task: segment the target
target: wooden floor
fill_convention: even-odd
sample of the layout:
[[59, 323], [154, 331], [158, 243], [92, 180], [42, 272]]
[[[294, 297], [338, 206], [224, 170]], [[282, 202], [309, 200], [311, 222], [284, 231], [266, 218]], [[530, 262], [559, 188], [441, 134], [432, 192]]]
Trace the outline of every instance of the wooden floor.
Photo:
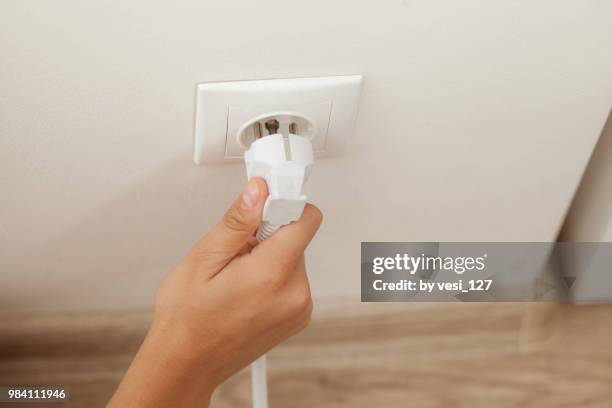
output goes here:
[[[269, 356], [270, 402], [272, 408], [349, 407], [612, 407], [612, 306], [562, 306], [515, 304], [374, 304], [322, 305], [311, 325], [305, 332], [274, 350]], [[68, 387], [72, 396], [71, 407], [102, 407], [110, 397], [141, 340], [150, 318], [147, 312], [118, 313], [0, 318], [0, 385], [62, 385]], [[244, 371], [224, 384], [215, 394], [212, 406], [220, 408], [250, 407], [248, 372]]]

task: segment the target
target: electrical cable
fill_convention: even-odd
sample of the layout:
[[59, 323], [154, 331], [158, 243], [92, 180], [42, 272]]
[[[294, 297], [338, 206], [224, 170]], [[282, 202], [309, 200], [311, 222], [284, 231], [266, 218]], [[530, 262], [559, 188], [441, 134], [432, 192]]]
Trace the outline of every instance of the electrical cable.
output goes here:
[[[268, 408], [267, 377], [267, 361], [265, 353], [251, 364], [251, 381], [253, 408]], [[268, 238], [281, 227], [265, 221], [259, 228], [256, 235], [257, 241], [261, 242]]]

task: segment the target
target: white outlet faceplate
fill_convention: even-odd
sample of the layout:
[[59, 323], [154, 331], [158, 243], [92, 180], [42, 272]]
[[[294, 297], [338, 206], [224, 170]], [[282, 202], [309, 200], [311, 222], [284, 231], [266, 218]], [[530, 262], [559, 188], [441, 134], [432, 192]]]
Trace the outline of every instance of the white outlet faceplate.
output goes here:
[[361, 88], [362, 77], [358, 75], [323, 77], [204, 83], [198, 85], [195, 129], [194, 158], [195, 163], [218, 163], [242, 159], [245, 148], [239, 143], [237, 132], [239, 128], [253, 118], [271, 112], [289, 111], [299, 113], [311, 119], [314, 124], [315, 131], [312, 141], [316, 156], [327, 156], [336, 154], [341, 151], [346, 139], [351, 135], [357, 111], [357, 105]]

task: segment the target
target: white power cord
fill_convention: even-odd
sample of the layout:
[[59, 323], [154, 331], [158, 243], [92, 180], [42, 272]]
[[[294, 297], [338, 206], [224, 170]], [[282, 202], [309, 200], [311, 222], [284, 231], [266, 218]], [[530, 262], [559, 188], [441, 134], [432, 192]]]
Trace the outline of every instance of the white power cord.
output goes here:
[[253, 408], [268, 408], [267, 376], [267, 361], [265, 353], [251, 364], [251, 383]]
[[[251, 364], [251, 384], [253, 408], [268, 408], [267, 375], [267, 361], [265, 353]], [[281, 227], [279, 226], [264, 222], [259, 228], [256, 235], [257, 242], [261, 242], [269, 237]]]
[[[264, 206], [262, 218], [263, 223], [259, 228], [256, 235], [257, 241], [261, 242], [268, 238], [283, 226], [299, 219], [306, 203], [307, 197], [302, 194], [302, 188], [309, 176], [314, 163], [312, 144], [308, 138], [292, 133], [297, 128], [289, 124], [287, 118], [282, 118], [282, 124], [275, 120], [275, 126], [269, 127], [269, 120], [264, 126], [272, 134], [255, 139], [245, 153], [245, 161], [248, 179], [255, 177], [261, 177], [265, 179], [268, 189], [268, 197]], [[266, 361], [266, 356], [265, 354], [251, 364], [251, 375], [253, 408], [268, 408]]]

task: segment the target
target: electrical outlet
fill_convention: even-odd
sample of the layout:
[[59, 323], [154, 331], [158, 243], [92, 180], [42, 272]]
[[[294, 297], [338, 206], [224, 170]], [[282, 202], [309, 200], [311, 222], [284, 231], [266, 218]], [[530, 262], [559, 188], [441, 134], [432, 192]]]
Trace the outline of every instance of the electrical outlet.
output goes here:
[[237, 158], [242, 158], [244, 152], [247, 146], [240, 142], [240, 136], [238, 132], [241, 127], [250, 120], [262, 115], [267, 116], [274, 116], [274, 112], [293, 112], [309, 118], [312, 122], [315, 130], [311, 136], [314, 152], [318, 154], [325, 152], [328, 129], [332, 107], [331, 101], [323, 101], [321, 102], [309, 102], [298, 104], [255, 105], [229, 108], [225, 156], [226, 159]]
[[198, 84], [194, 146], [194, 160], [197, 164], [204, 163], [217, 163], [241, 160], [247, 146], [240, 142], [239, 130], [246, 124], [259, 117], [272, 116], [276, 113], [293, 113], [298, 117], [308, 118], [313, 130], [310, 136], [316, 157], [334, 155], [340, 152], [345, 141], [352, 132], [362, 80], [360, 75], [310, 78], [282, 79], [206, 83]]
[[[317, 138], [317, 127], [311, 117], [291, 111], [275, 112], [268, 113], [262, 116], [257, 116], [246, 122], [236, 131], [237, 138], [240, 148], [249, 149], [251, 144], [257, 140], [263, 137], [276, 134], [282, 134], [286, 139], [291, 134], [298, 135], [309, 140], [311, 147], [315, 139], [324, 140], [323, 138]], [[327, 126], [324, 127], [325, 135], [327, 130]]]

